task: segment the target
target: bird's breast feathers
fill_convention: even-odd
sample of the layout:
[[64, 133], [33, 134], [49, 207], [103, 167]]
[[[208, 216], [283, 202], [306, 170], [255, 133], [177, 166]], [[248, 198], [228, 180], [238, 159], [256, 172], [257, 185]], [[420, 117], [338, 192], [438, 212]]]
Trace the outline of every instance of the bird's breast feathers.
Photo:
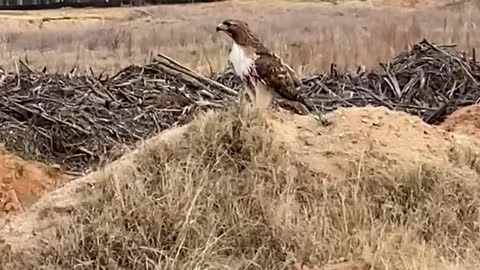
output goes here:
[[254, 70], [255, 60], [255, 53], [249, 52], [249, 50], [242, 47], [235, 43], [234, 43], [230, 52], [229, 59], [233, 67], [235, 74], [243, 78], [250, 75], [253, 68]]

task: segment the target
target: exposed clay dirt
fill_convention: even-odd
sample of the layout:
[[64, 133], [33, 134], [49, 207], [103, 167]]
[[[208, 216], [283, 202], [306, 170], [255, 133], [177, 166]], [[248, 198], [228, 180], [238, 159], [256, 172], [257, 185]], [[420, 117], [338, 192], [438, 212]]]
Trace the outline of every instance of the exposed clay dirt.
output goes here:
[[367, 107], [365, 108], [356, 108], [340, 109], [329, 115], [329, 120], [332, 124], [325, 127], [319, 127], [319, 123], [310, 117], [303, 117], [287, 114], [277, 114], [273, 116], [272, 123], [279, 132], [276, 133], [280, 140], [289, 144], [294, 151], [298, 154], [298, 158], [325, 175], [336, 178], [346, 177], [347, 170], [351, 165], [361, 159], [364, 152], [373, 150], [386, 159], [393, 160], [410, 160], [414, 161], [420, 158], [429, 160], [433, 162], [442, 162], [448, 156], [454, 142], [454, 135], [438, 127], [430, 126], [416, 117], [399, 112], [393, 112], [380, 107]]
[[475, 137], [475, 138], [480, 139], [480, 105], [470, 105], [472, 106], [467, 106], [460, 109], [451, 114], [442, 124], [441, 127], [448, 131]]
[[46, 193], [60, 187], [66, 183], [68, 177], [64, 175], [56, 168], [37, 162], [23, 160], [5, 151], [0, 149], [0, 217], [21, 213]]

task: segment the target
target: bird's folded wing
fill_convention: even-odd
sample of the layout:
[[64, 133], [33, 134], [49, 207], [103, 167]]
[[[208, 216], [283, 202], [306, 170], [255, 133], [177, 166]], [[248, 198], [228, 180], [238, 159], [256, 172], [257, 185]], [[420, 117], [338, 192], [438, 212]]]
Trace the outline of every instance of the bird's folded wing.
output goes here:
[[260, 51], [262, 52], [257, 52], [257, 56], [254, 63], [255, 67], [251, 75], [264, 82], [266, 86], [271, 88], [281, 96], [284, 98], [291, 100], [297, 100], [297, 90], [291, 72], [287, 66], [283, 64], [280, 58], [275, 56], [273, 53], [266, 51]]
[[302, 83], [300, 79], [297, 75], [295, 71], [286, 63], [283, 62], [280, 57], [273, 52], [272, 51], [273, 56], [278, 59], [281, 63], [288, 71], [294, 83], [295, 87], [299, 87], [302, 86]]

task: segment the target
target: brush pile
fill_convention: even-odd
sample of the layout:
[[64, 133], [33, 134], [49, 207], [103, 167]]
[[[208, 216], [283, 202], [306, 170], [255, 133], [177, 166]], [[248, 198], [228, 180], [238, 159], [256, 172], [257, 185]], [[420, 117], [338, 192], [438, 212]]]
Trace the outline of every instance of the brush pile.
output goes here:
[[18, 72], [0, 73], [0, 141], [8, 149], [23, 157], [57, 164], [70, 173], [85, 173], [103, 163], [122, 155], [123, 146], [132, 144], [162, 130], [177, 126], [186, 122], [199, 110], [224, 106], [227, 101], [235, 97], [236, 92], [206, 78], [188, 76], [192, 72], [163, 59], [153, 61], [143, 66], [130, 65], [111, 78], [101, 76], [76, 76], [74, 70], [69, 74], [48, 74], [31, 70], [25, 63], [20, 62]]
[[[241, 86], [234, 74], [228, 70], [207, 79], [162, 54], [145, 65], [131, 65], [112, 77], [91, 74], [79, 76], [73, 71], [68, 74], [49, 74], [33, 70], [21, 61], [15, 72], [0, 72], [0, 141], [8, 149], [23, 157], [58, 164], [68, 172], [81, 174], [95, 169], [104, 162], [120, 157], [123, 146], [131, 145], [160, 131], [188, 122], [197, 111], [213, 108], [220, 108], [234, 101]], [[332, 111], [339, 107], [363, 106], [367, 105], [385, 106], [393, 110], [401, 110], [418, 116], [428, 123], [439, 123], [458, 107], [476, 103], [480, 96], [480, 65], [451, 46], [436, 46], [424, 40], [408, 52], [404, 52], [387, 64], [380, 63], [381, 72], [361, 72], [340, 74], [333, 72], [303, 79], [302, 95], [320, 112]]]
[[415, 45], [412, 50], [402, 53], [388, 63], [380, 63], [381, 71], [377, 73], [373, 72], [361, 72], [354, 74], [340, 74], [332, 73], [321, 76], [316, 76], [303, 80], [304, 84], [308, 85], [305, 95], [315, 103], [317, 107], [327, 111], [333, 110], [340, 106], [363, 106], [367, 105], [384, 106], [392, 110], [401, 110], [417, 116], [429, 124], [438, 124], [459, 107], [476, 103], [480, 97], [480, 66], [475, 59], [467, 59], [466, 54], [454, 50], [453, 46], [436, 46], [424, 40], [420, 43]]

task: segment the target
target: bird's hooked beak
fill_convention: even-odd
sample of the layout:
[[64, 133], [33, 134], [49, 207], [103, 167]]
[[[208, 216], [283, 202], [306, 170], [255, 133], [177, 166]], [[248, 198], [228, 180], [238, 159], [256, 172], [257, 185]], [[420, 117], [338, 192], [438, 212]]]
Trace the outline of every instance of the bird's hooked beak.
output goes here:
[[228, 28], [225, 24], [221, 23], [222, 24], [217, 25], [216, 30], [217, 32], [222, 31], [223, 31], [227, 32]]

